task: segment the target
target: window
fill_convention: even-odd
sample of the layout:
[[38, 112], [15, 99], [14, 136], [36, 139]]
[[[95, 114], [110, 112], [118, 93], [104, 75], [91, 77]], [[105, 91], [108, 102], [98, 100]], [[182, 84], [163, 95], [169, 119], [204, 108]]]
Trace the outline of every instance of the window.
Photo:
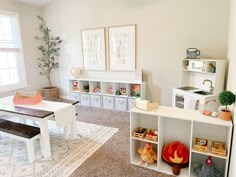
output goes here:
[[24, 64], [23, 53], [21, 41], [21, 37], [20, 30], [18, 14], [9, 12], [1, 11], [0, 12], [0, 92], [18, 89], [25, 87], [26, 87], [26, 80]]

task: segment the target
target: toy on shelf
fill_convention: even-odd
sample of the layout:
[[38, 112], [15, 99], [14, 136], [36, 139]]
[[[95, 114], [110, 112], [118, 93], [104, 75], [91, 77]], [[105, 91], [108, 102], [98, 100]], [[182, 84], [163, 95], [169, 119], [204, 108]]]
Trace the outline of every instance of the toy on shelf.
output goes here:
[[225, 143], [216, 141], [212, 141], [212, 153], [219, 155], [226, 156], [226, 147]]
[[133, 84], [131, 87], [131, 96], [138, 97], [140, 97], [140, 85], [138, 84]]
[[146, 166], [149, 164], [153, 164], [156, 160], [157, 162], [157, 153], [153, 150], [152, 145], [152, 144], [148, 142], [148, 144], [147, 142], [144, 148], [140, 148], [138, 149], [138, 153], [140, 153], [140, 157], [141, 163], [145, 163], [145, 167]]
[[97, 87], [98, 88], [94, 88], [93, 91], [95, 93], [101, 93], [101, 89]]
[[75, 91], [79, 91], [79, 82], [77, 81], [73, 81], [73, 90]]
[[120, 89], [117, 89], [115, 94], [117, 95], [121, 95]]
[[39, 103], [43, 100], [42, 99], [41, 95], [37, 92], [31, 92], [23, 91], [19, 91], [17, 92], [16, 92], [13, 98], [13, 103], [17, 105], [34, 105]]
[[126, 88], [120, 88], [120, 95], [127, 95]]
[[186, 146], [177, 141], [176, 141], [165, 145], [162, 152], [162, 156], [165, 161], [170, 165], [172, 166], [172, 170], [173, 174], [178, 175], [180, 174], [180, 169], [188, 166], [189, 158], [189, 152]]
[[132, 134], [134, 137], [141, 138], [143, 139], [145, 136], [147, 132], [147, 129], [146, 128], [138, 127], [133, 131], [133, 134]]
[[154, 141], [157, 141], [158, 139], [158, 131], [153, 129], [149, 129], [146, 135], [146, 139]]
[[85, 85], [83, 86], [84, 92], [89, 92], [89, 85]]
[[195, 166], [193, 170], [196, 173], [197, 177], [221, 177], [222, 175], [222, 173], [217, 169], [216, 168], [214, 164], [211, 156], [208, 156], [208, 157], [203, 164], [200, 164], [198, 163], [193, 166]]
[[135, 103], [135, 107], [140, 109], [148, 111], [153, 109], [157, 109], [159, 105], [157, 102], [152, 103], [147, 100], [136, 99]]
[[194, 148], [196, 151], [207, 152], [208, 150], [208, 140], [206, 139], [199, 138], [195, 138]]
[[113, 87], [111, 85], [108, 89], [108, 93], [111, 94], [113, 94]]

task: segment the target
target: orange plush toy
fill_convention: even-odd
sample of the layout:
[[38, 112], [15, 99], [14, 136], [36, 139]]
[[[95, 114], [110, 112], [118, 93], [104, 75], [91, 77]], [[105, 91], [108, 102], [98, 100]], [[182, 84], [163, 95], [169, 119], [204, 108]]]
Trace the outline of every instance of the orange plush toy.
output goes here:
[[145, 162], [145, 166], [148, 166], [146, 165], [151, 164], [155, 162], [156, 160], [157, 162], [157, 155], [155, 151], [153, 150], [152, 145], [151, 143], [147, 143], [144, 148], [139, 148], [138, 151], [140, 154], [141, 163]]
[[173, 174], [178, 175], [180, 174], [180, 168], [182, 168], [188, 166], [189, 158], [189, 152], [186, 146], [177, 141], [176, 141], [165, 145], [162, 152], [162, 156], [165, 161], [172, 166], [172, 170]]

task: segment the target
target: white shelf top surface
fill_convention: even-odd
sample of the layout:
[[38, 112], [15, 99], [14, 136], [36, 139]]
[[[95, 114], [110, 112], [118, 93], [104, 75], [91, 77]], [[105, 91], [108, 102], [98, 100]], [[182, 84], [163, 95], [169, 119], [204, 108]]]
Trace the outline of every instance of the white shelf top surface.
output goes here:
[[137, 108], [133, 108], [131, 111], [131, 115], [133, 113], [138, 113], [142, 114], [158, 116], [163, 117], [179, 119], [205, 123], [219, 125], [223, 126], [232, 127], [232, 122], [230, 121], [225, 121], [220, 119], [219, 117], [215, 118], [201, 114], [198, 110], [189, 110], [171, 107], [161, 106], [158, 107], [160, 108], [148, 111], [141, 110]]
[[72, 78], [69, 80], [73, 80], [88, 81], [100, 82], [104, 82], [119, 83], [123, 83], [138, 84], [142, 84], [143, 81], [127, 80], [110, 79], [103, 79], [97, 78], [99, 79], [93, 78]]

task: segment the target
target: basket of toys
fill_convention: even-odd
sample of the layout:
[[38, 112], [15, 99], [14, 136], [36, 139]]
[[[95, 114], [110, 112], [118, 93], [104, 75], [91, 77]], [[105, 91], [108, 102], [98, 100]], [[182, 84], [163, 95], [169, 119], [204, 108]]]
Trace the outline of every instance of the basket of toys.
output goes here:
[[225, 143], [216, 141], [212, 141], [212, 153], [219, 155], [226, 156], [226, 148]]
[[209, 116], [217, 117], [218, 115], [218, 109], [220, 105], [219, 104], [214, 98], [213, 100], [209, 100], [204, 103], [205, 104], [199, 105], [199, 111], [203, 114]]
[[148, 129], [146, 136], [146, 139], [154, 141], [158, 141], [158, 131], [153, 129]]
[[146, 128], [138, 127], [135, 129], [134, 130], [132, 133], [133, 137], [142, 138], [142, 140], [145, 136], [147, 132], [147, 129]]
[[208, 140], [206, 139], [199, 138], [195, 138], [194, 147], [195, 150], [198, 151], [204, 152], [208, 152]]

